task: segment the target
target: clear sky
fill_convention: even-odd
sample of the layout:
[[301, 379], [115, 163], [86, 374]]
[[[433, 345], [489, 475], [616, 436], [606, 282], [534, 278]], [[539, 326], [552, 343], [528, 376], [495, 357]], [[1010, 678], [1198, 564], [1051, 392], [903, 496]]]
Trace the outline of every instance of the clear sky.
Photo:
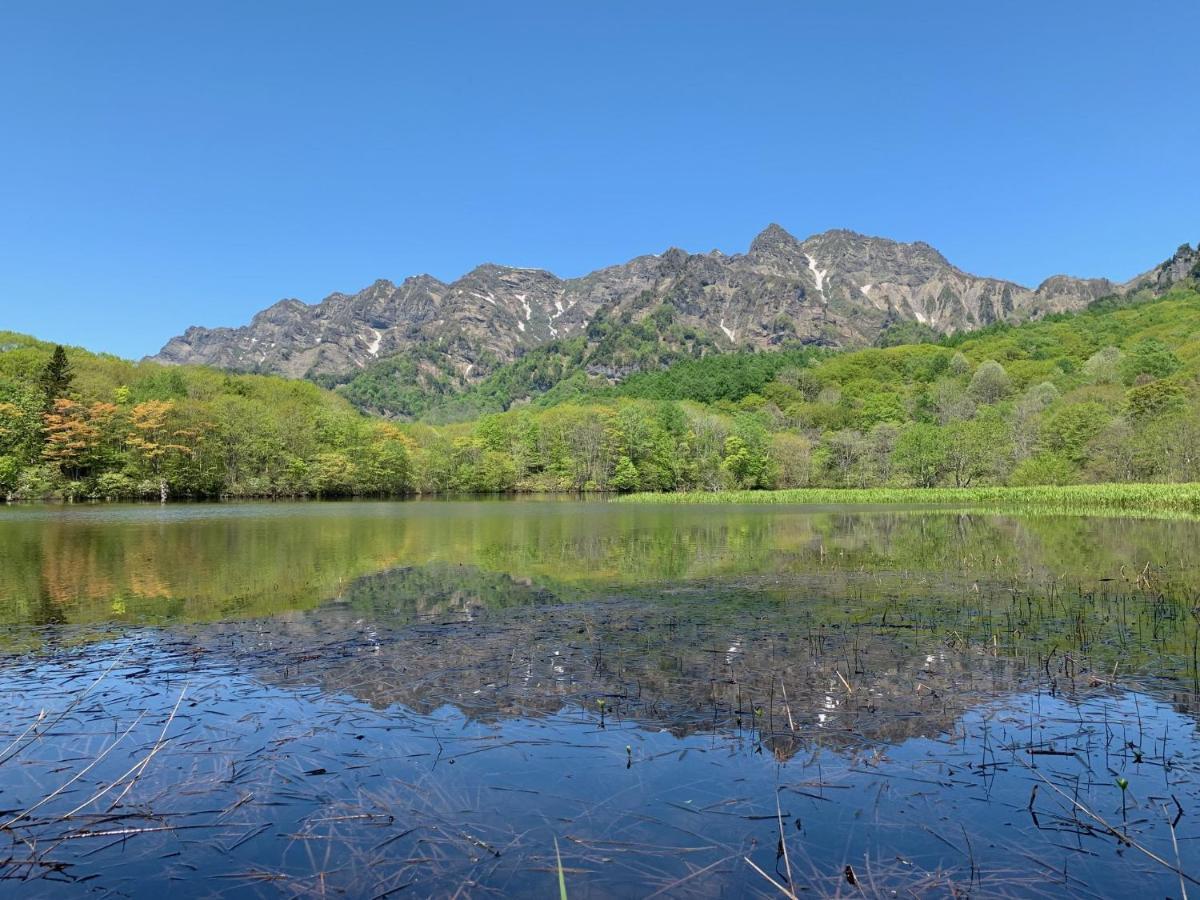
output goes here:
[[811, 0], [535, 2], [323, 2], [247, 0], [2, 0], [0, 18], [0, 327], [131, 356], [150, 353], [189, 324], [237, 325], [282, 296], [311, 300], [424, 271], [451, 280], [482, 261], [548, 268], [567, 276], [675, 245], [694, 251], [741, 251], [772, 220], [801, 237], [833, 226], [933, 244], [965, 270], [1034, 283], [1055, 272], [1127, 278], [1200, 238], [1200, 74], [1195, 65], [1200, 6], [1195, 0], [1042, 0], [987, 3], [970, 0]]

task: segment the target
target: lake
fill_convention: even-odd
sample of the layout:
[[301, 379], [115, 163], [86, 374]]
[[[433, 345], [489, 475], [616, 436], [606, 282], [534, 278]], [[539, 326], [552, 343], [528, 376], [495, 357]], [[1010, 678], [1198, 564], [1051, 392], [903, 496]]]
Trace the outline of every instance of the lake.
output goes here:
[[160, 896], [166, 883], [177, 896], [558, 896], [560, 875], [570, 897], [859, 895], [1175, 896], [1200, 889], [1200, 689], [1200, 522], [973, 512], [943, 508], [635, 505], [558, 499], [434, 502], [11, 507], [0, 509], [0, 886], [3, 896]]

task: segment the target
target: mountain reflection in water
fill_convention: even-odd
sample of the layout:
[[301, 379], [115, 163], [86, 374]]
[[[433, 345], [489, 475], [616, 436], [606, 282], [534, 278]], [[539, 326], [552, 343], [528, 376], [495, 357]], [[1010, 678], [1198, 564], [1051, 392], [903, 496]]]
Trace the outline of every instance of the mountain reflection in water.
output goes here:
[[[506, 718], [553, 715], [568, 707], [604, 715], [605, 720], [671, 731], [676, 735], [732, 729], [769, 734], [782, 752], [791, 735], [804, 734], [837, 744], [890, 741], [947, 730], [957, 715], [980, 699], [1023, 689], [1029, 682], [1027, 664], [975, 646], [959, 650], [930, 638], [927, 629], [897, 618], [880, 626], [821, 620], [820, 608], [804, 602], [759, 601], [726, 587], [716, 596], [662, 599], [654, 603], [626, 600], [550, 605], [551, 597], [530, 587], [516, 589], [531, 602], [547, 604], [490, 613], [463, 594], [439, 611], [435, 621], [395, 622], [378, 609], [371, 615], [345, 601], [313, 612], [268, 620], [250, 628], [237, 624], [208, 627], [196, 632], [197, 643], [213, 652], [232, 653], [241, 669], [280, 686], [315, 685], [325, 694], [348, 695], [381, 710], [396, 704], [423, 714], [451, 705], [472, 721], [493, 722]], [[415, 573], [394, 573], [400, 584], [409, 584]], [[373, 576], [372, 591], [379, 592], [386, 576]]]
[[[1191, 590], [1194, 524], [867, 512], [615, 513], [592, 505], [509, 505], [508, 527], [486, 504], [415, 511], [363, 504], [328, 512], [198, 517], [69, 517], [0, 551], [24, 569], [0, 576], [9, 600], [0, 733], [0, 823], [14, 838], [0, 862], [0, 892], [15, 884], [32, 896], [72, 896], [83, 888], [140, 898], [159, 894], [165, 881], [184, 896], [465, 896], [555, 893], [557, 840], [571, 897], [780, 895], [758, 870], [813, 894], [1177, 895], [1200, 870], [1200, 763], [1194, 659], [1198, 627]], [[164, 594], [158, 617], [125, 570], [141, 554]], [[67, 548], [53, 571], [78, 573], [46, 601], [46, 557]], [[198, 569], [174, 575], [161, 559], [182, 559], [188, 546]], [[225, 546], [232, 568], [203, 577]], [[43, 597], [27, 607], [22, 583]], [[275, 568], [242, 577], [271, 557]]]

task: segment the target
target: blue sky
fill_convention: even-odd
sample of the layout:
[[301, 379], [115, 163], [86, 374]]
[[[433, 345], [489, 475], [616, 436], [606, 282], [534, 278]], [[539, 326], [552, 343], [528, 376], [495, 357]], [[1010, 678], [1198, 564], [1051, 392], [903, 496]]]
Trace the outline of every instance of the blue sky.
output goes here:
[[1200, 111], [1195, 64], [1200, 4], [1188, 2], [859, 2], [454, 2], [439, 3], [6, 0], [0, 8], [0, 327], [134, 357], [151, 352], [189, 324], [239, 324], [282, 296], [308, 300], [423, 271], [450, 280], [482, 261], [544, 267], [568, 276], [672, 245], [739, 252], [771, 220], [802, 236], [834, 226], [933, 244], [965, 270], [1033, 283], [1054, 272], [1127, 278], [1200, 237]]

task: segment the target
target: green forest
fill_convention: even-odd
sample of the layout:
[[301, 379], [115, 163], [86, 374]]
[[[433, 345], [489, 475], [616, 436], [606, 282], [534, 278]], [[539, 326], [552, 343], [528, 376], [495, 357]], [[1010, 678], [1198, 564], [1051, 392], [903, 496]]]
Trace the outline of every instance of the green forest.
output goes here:
[[[388, 405], [361, 395], [388, 380], [379, 375], [332, 390], [307, 381], [137, 363], [0, 332], [0, 492], [13, 499], [359, 496], [489, 492], [666, 491], [791, 488], [950, 487], [1200, 481], [1200, 292], [1184, 283], [1156, 301], [1101, 300], [1084, 312], [935, 339], [918, 330], [883, 341], [894, 345], [836, 352], [799, 346], [767, 352], [714, 353], [702, 335], [677, 333], [668, 313], [642, 323], [599, 322], [590, 337], [556, 342], [496, 370], [468, 392], [415, 390], [404, 360], [391, 361], [390, 382], [407, 397], [416, 421], [401, 422], [359, 411]], [[600, 353], [633, 371], [621, 380], [588, 373]]]
[[364, 416], [343, 399], [309, 382], [254, 375], [234, 375], [199, 367], [165, 367], [149, 363], [134, 363], [77, 349], [66, 350], [16, 334], [0, 332], [0, 491], [17, 499], [60, 498], [234, 497], [374, 494], [397, 496], [413, 489], [408, 440], [393, 424]]

